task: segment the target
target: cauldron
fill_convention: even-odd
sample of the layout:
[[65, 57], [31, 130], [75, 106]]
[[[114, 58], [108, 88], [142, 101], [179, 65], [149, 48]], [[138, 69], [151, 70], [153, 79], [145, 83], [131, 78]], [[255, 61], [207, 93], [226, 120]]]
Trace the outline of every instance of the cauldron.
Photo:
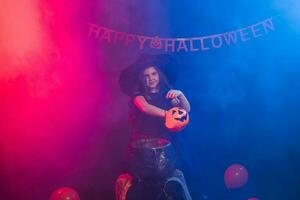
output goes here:
[[174, 168], [175, 160], [176, 160], [175, 151], [171, 143], [166, 139], [158, 138], [156, 139], [141, 139], [134, 142], [130, 145], [130, 162], [132, 173], [139, 178], [144, 179], [161, 179], [168, 176], [173, 172]]

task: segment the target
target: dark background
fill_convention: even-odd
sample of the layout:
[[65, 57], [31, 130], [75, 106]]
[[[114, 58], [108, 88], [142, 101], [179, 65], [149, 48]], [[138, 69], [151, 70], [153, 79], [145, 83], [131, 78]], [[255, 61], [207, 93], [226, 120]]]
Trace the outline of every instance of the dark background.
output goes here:
[[[262, 200], [300, 200], [300, 169], [299, 124], [300, 110], [299, 56], [300, 16], [297, 12], [300, 8], [300, 3], [295, 0], [239, 1], [190, 1], [168, 0], [162, 1], [116, 0], [84, 1], [77, 0], [71, 3], [64, 1], [29, 1], [42, 16], [38, 20], [52, 45], [38, 54], [33, 53], [16, 66], [12, 61], [19, 60], [15, 56], [0, 60], [8, 69], [14, 69], [11, 74], [2, 72], [0, 82], [0, 185], [1, 199], [18, 200], [47, 199], [52, 191], [60, 187], [67, 186], [75, 188], [83, 200], [113, 199], [114, 181], [122, 171], [122, 163], [129, 137], [127, 118], [127, 98], [120, 90], [117, 82], [120, 71], [135, 60], [143, 52], [158, 53], [148, 49], [140, 50], [134, 46], [115, 45], [102, 43], [88, 37], [89, 21], [118, 31], [144, 35], [166, 37], [188, 37], [208, 35], [230, 31], [250, 25], [272, 16], [277, 16], [274, 20], [276, 30], [262, 37], [232, 46], [198, 52], [186, 52], [172, 53], [180, 65], [180, 76], [174, 86], [182, 90], [190, 101], [192, 109], [190, 114], [191, 120], [187, 128], [176, 136], [179, 142], [182, 155], [181, 166], [194, 199], [211, 199], [242, 200], [252, 197], [256, 197]], [[233, 163], [240, 163], [248, 169], [249, 175], [248, 183], [240, 190], [227, 190], [224, 184], [223, 177], [225, 169]], [[5, 48], [1, 49], [8, 54]]]

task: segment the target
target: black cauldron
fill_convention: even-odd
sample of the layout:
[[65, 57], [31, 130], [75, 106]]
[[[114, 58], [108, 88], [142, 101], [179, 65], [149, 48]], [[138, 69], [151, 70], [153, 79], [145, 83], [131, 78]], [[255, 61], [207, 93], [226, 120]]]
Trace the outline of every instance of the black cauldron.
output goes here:
[[158, 139], [143, 139], [133, 142], [130, 147], [130, 162], [132, 173], [139, 178], [144, 179], [161, 179], [168, 176], [173, 172], [176, 159], [175, 151], [170, 141], [160, 138]]

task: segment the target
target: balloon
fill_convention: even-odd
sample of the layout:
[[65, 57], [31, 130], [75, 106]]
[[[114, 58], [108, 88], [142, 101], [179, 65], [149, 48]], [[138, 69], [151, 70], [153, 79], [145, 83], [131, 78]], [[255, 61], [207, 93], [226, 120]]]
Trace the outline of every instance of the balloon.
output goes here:
[[248, 172], [246, 168], [242, 165], [238, 164], [231, 164], [226, 170], [224, 174], [224, 181], [227, 188], [228, 189], [237, 189], [242, 187], [247, 183], [248, 179]]
[[49, 200], [80, 200], [80, 198], [77, 192], [73, 189], [69, 187], [64, 187], [60, 188], [53, 192], [50, 197]]

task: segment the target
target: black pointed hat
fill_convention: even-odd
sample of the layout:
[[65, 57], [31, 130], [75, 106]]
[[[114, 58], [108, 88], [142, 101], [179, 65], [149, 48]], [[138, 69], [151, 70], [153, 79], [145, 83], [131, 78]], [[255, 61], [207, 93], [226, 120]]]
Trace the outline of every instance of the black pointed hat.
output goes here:
[[175, 59], [171, 56], [167, 54], [159, 54], [155, 55], [151, 54], [141, 54], [137, 60], [132, 64], [122, 70], [119, 79], [119, 84], [122, 91], [129, 96], [133, 96], [140, 84], [139, 81], [139, 74], [145, 69], [150, 66], [156, 66], [163, 73], [167, 80], [169, 84], [171, 84], [175, 82], [178, 76], [178, 65]]

